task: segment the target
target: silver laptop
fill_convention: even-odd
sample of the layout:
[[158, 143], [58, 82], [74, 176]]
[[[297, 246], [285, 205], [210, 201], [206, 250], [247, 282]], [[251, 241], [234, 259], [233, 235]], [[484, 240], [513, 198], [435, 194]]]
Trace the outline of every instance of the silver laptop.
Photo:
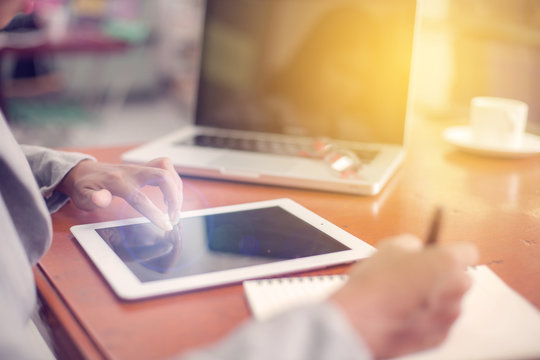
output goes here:
[[414, 0], [206, 0], [197, 98], [192, 122], [176, 132], [123, 154], [123, 160], [129, 162], [145, 162], [157, 157], [166, 156], [171, 158], [180, 174], [213, 178], [368, 195], [377, 194], [402, 162], [407, 121], [410, 116], [410, 80], [417, 7]]

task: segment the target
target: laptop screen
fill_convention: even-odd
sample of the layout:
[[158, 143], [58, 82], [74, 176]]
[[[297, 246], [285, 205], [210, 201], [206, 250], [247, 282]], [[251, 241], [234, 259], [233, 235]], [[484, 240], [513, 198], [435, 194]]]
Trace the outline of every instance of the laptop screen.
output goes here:
[[403, 142], [409, 84], [416, 6], [415, 1], [395, 0], [207, 0], [195, 123], [201, 126], [246, 130], [354, 141], [399, 144]]

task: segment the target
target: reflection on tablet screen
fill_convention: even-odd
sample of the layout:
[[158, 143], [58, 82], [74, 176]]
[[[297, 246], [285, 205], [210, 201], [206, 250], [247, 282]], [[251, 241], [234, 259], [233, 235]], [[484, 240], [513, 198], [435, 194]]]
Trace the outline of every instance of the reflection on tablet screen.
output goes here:
[[98, 233], [141, 282], [146, 282], [225, 270], [274, 262], [283, 259], [293, 259], [347, 250], [349, 248], [280, 207], [274, 207], [194, 217], [183, 218], [181, 224], [169, 232], [165, 232], [148, 223], [97, 229]]

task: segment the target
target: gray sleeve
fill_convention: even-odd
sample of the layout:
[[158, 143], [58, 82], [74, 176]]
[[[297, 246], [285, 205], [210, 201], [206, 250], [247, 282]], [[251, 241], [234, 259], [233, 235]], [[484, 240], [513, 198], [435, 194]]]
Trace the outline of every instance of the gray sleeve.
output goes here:
[[14, 319], [14, 312], [7, 308], [0, 310], [0, 314], [2, 321], [2, 325], [0, 328], [0, 359], [35, 360], [51, 360], [50, 350], [44, 348], [45, 344], [36, 338], [37, 334], [31, 334], [28, 330], [28, 324], [21, 322], [20, 319]]
[[54, 213], [68, 201], [68, 197], [60, 192], [54, 191], [56, 187], [70, 170], [82, 160], [90, 159], [95, 160], [93, 157], [81, 153], [73, 152], [67, 152], [59, 151], [37, 146], [21, 145], [23, 151], [27, 159], [39, 187], [40, 191], [46, 202], [50, 212]]
[[328, 359], [353, 360], [369, 360], [373, 358], [369, 349], [338, 307], [330, 303], [321, 303], [294, 309], [264, 322], [249, 321], [219, 343], [208, 348], [185, 354], [180, 358], [184, 360], [205, 360], [230, 359], [241, 360], [245, 359], [270, 360], [324, 360]]

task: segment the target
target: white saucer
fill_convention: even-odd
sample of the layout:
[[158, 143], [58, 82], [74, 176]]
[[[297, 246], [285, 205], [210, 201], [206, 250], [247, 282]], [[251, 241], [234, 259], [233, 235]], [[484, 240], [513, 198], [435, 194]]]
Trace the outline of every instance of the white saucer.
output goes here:
[[524, 135], [522, 144], [516, 148], [508, 148], [494, 147], [476, 143], [472, 139], [471, 127], [467, 126], [455, 126], [446, 129], [443, 133], [443, 136], [445, 140], [463, 150], [471, 153], [496, 157], [515, 158], [530, 156], [540, 154], [540, 136], [534, 135], [526, 132]]

